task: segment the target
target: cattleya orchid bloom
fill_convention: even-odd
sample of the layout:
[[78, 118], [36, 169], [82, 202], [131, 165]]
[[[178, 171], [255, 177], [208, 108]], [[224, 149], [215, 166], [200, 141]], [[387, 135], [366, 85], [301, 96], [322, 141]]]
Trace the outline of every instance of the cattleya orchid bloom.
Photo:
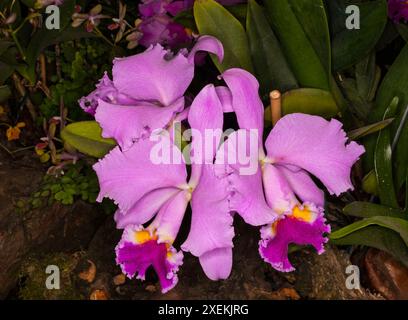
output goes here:
[[[330, 231], [323, 216], [324, 194], [308, 174], [312, 174], [322, 182], [331, 194], [339, 194], [353, 188], [350, 178], [352, 166], [364, 152], [364, 148], [354, 142], [346, 144], [347, 138], [340, 122], [333, 119], [329, 121], [317, 116], [302, 114], [294, 114], [288, 115], [279, 120], [266, 139], [266, 155], [262, 144], [264, 108], [258, 94], [258, 82], [253, 76], [238, 69], [229, 69], [222, 76], [231, 91], [232, 101], [232, 109], [236, 113], [239, 127], [246, 131], [254, 128], [258, 133], [259, 149], [250, 155], [259, 163], [257, 172], [252, 175], [239, 175], [239, 165], [232, 166], [227, 162], [220, 174], [227, 177], [231, 186], [230, 209], [244, 216], [253, 215], [253, 212], [272, 211], [276, 220], [261, 229], [260, 255], [278, 271], [292, 271], [293, 267], [288, 260], [288, 244], [293, 243], [301, 245], [309, 244], [314, 246], [319, 253], [324, 252], [323, 244], [328, 240], [322, 235]], [[239, 130], [230, 135], [224, 146], [217, 154], [217, 158], [224, 158], [232, 152], [247, 152], [236, 147]]]
[[128, 148], [141, 137], [148, 136], [153, 130], [164, 128], [169, 125], [176, 115], [182, 112], [185, 106], [184, 95], [194, 76], [194, 56], [199, 51], [206, 51], [216, 54], [221, 61], [223, 57], [223, 47], [217, 39], [209, 36], [203, 36], [198, 39], [194, 47], [188, 52], [180, 52], [174, 55], [158, 44], [149, 48], [144, 52], [128, 57], [115, 59], [112, 73], [114, 78], [110, 80], [106, 73], [97, 86], [96, 90], [86, 97], [82, 98], [79, 102], [82, 108], [89, 113], [94, 113], [96, 121], [102, 126], [103, 130], [102, 136], [106, 138], [114, 138], [124, 150]]
[[[114, 200], [119, 208], [115, 215], [118, 228], [125, 228], [123, 235], [116, 249], [118, 263], [126, 274], [131, 277], [137, 273], [138, 278], [143, 278], [147, 267], [153, 266], [159, 277], [163, 292], [169, 291], [177, 282], [176, 273], [182, 262], [182, 253], [175, 250], [172, 245], [176, 237], [189, 202], [191, 202], [193, 217], [192, 227], [188, 238], [182, 246], [183, 250], [198, 256], [204, 271], [211, 280], [228, 278], [232, 265], [232, 250], [226, 253], [224, 247], [232, 247], [232, 218], [228, 209], [227, 181], [216, 178], [213, 161], [216, 151], [214, 147], [211, 154], [198, 153], [201, 158], [197, 164], [192, 164], [191, 175], [188, 180], [185, 162], [166, 164], [154, 164], [151, 158], [153, 148], [157, 145], [156, 138], [160, 138], [170, 147], [170, 154], [179, 159], [183, 159], [181, 152], [165, 133], [152, 133], [151, 139], [141, 139], [125, 152], [116, 147], [93, 167], [98, 175], [101, 188], [98, 201], [106, 196]], [[223, 119], [223, 109], [221, 101], [214, 86], [208, 85], [200, 92], [191, 105], [188, 117], [190, 125], [202, 136], [205, 129], [222, 129]], [[147, 228], [143, 228], [143, 224], [152, 219], [154, 215], [154, 220]], [[198, 148], [194, 134], [192, 148]], [[219, 139], [213, 146], [219, 145]], [[211, 228], [205, 227], [211, 224]]]
[[408, 22], [408, 1], [406, 0], [388, 0], [388, 14], [391, 19], [396, 23], [400, 23], [401, 21]]

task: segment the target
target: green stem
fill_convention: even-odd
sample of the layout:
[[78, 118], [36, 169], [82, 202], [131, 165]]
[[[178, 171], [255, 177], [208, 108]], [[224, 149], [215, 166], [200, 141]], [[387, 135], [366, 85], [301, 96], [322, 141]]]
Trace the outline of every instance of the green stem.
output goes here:
[[95, 26], [94, 29], [96, 34], [106, 41], [107, 43], [113, 47], [115, 46], [114, 43], [112, 43], [109, 39], [104, 36], [102, 32], [98, 29], [99, 28]]
[[12, 29], [10, 29], [12, 37], [17, 47], [17, 48], [21, 55], [23, 60], [25, 61], [26, 59], [26, 57], [23, 49], [15, 33]]

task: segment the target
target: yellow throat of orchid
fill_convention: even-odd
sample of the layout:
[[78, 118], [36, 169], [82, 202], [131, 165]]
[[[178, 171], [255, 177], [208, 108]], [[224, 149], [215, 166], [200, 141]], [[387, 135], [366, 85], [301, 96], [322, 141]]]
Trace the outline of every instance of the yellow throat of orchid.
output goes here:
[[[151, 232], [149, 230], [143, 229], [144, 230], [135, 231], [134, 234], [134, 239], [137, 244], [142, 244], [152, 240], [157, 241], [158, 239], [158, 237], [155, 231]], [[171, 244], [167, 242], [165, 242], [166, 247], [167, 251], [167, 258], [171, 258], [173, 255], [173, 254], [170, 249], [171, 248]]]
[[295, 206], [293, 209], [292, 213], [292, 217], [297, 219], [300, 220], [311, 223], [315, 219], [315, 215], [313, 211], [311, 211], [309, 207], [305, 206], [303, 206], [303, 208], [298, 207], [300, 206]]
[[136, 243], [141, 244], [151, 240], [157, 240], [157, 236], [154, 231], [152, 234], [149, 230], [139, 230], [134, 233], [134, 238]]

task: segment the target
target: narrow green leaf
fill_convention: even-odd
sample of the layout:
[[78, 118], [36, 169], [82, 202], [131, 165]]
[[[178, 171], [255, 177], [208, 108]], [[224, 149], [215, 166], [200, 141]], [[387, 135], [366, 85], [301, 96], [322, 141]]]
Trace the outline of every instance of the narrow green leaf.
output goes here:
[[387, 127], [394, 119], [395, 118], [390, 118], [385, 120], [372, 124], [353, 130], [348, 133], [348, 137], [352, 140], [356, 140], [379, 131]]
[[318, 88], [328, 90], [330, 87], [329, 83], [330, 79], [330, 41], [329, 30], [324, 6], [322, 0], [275, 0], [265, 2], [266, 9], [269, 17], [269, 21], [282, 46], [285, 55], [300, 85], [304, 87]]
[[377, 225], [386, 228], [390, 229], [398, 233], [401, 237], [406, 245], [408, 246], [408, 221], [403, 219], [386, 216], [376, 216], [367, 218], [353, 223], [345, 227], [330, 234], [330, 239], [334, 240], [342, 238], [352, 233], [371, 225]]
[[212, 56], [213, 61], [217, 68], [222, 72], [229, 68], [235, 67], [239, 67], [247, 70], [253, 73], [253, 67], [251, 61], [247, 36], [243, 27], [239, 21], [226, 9], [214, 0], [197, 0], [194, 4], [194, 16], [199, 33], [203, 35], [212, 35], [221, 41], [224, 47], [224, 59], [221, 64], [216, 57]]
[[408, 215], [404, 212], [402, 210], [368, 202], [362, 202], [356, 201], [351, 203], [344, 207], [343, 212], [347, 215], [364, 218], [368, 218], [376, 216], [386, 216], [408, 220]]
[[389, 229], [373, 225], [356, 231], [341, 238], [333, 239], [330, 238], [330, 242], [336, 245], [363, 245], [376, 248], [384, 251], [389, 253], [401, 261], [404, 265], [408, 267], [408, 249], [401, 237], [395, 232]]
[[[391, 100], [395, 97], [398, 97], [400, 102], [399, 106], [400, 110], [399, 114], [393, 122], [391, 126], [391, 137], [394, 137], [400, 124], [405, 111], [408, 106], [408, 45], [407, 43], [399, 55], [390, 68], [380, 86], [377, 96], [375, 107], [369, 119], [371, 122], [380, 121]], [[400, 137], [394, 151], [395, 183], [397, 189], [399, 190], [405, 181], [407, 171], [408, 155], [408, 125], [406, 122], [404, 128], [402, 128]], [[364, 164], [366, 170], [371, 170], [373, 162], [373, 151], [375, 148], [375, 138], [368, 138], [365, 143], [367, 153]]]
[[[380, 131], [377, 142], [377, 145], [375, 150], [374, 167], [377, 179], [378, 188], [381, 204], [395, 208], [398, 208], [398, 203], [395, 190], [393, 178], [392, 157], [391, 137], [390, 128], [385, 129]], [[393, 100], [389, 107], [386, 111], [383, 118], [393, 117], [395, 115], [398, 104], [398, 99], [393, 99]]]
[[85, 121], [73, 123], [65, 127], [61, 134], [62, 139], [70, 145], [81, 152], [88, 155], [99, 158], [103, 157], [107, 153], [114, 147], [115, 147], [116, 143], [113, 139], [106, 139], [101, 137], [101, 133], [102, 131], [99, 125], [96, 121]]
[[246, 23], [246, 28], [250, 47], [251, 55], [257, 78], [260, 82], [261, 92], [262, 96], [266, 95], [271, 91], [276, 89], [282, 92], [298, 87], [296, 79], [291, 70], [286, 60], [279, 43], [269, 24], [262, 7], [257, 4], [255, 0], [248, 1], [248, 11]]

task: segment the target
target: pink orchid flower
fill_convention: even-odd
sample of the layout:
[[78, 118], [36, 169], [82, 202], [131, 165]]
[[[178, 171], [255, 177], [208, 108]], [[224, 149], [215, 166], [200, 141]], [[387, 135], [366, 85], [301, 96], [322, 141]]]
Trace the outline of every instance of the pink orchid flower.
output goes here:
[[173, 55], [158, 44], [149, 48], [144, 52], [124, 58], [118, 58], [114, 60], [113, 71], [113, 80], [110, 80], [106, 73], [100, 81], [96, 90], [86, 97], [81, 98], [79, 103], [84, 110], [90, 113], [94, 113], [96, 121], [103, 127], [103, 138], [114, 138], [123, 149], [127, 149], [136, 141], [143, 136], [147, 136], [155, 129], [165, 128], [185, 107], [184, 95], [194, 76], [194, 57], [199, 50], [214, 53], [221, 61], [223, 57], [223, 47], [217, 39], [209, 36], [198, 37], [197, 42], [190, 52]]
[[[324, 193], [314, 182], [310, 174], [318, 178], [331, 194], [339, 194], [353, 188], [350, 178], [351, 168], [364, 152], [364, 148], [353, 141], [348, 144], [346, 134], [342, 129], [342, 124], [336, 120], [327, 121], [321, 117], [303, 114], [291, 114], [280, 119], [267, 137], [265, 145], [266, 153], [262, 145], [264, 108], [258, 94], [259, 84], [255, 78], [239, 69], [230, 69], [221, 76], [227, 84], [232, 96], [232, 109], [236, 114], [240, 130], [256, 129], [258, 133], [259, 149], [250, 155], [258, 164], [258, 171], [252, 175], [239, 175], [239, 165], [232, 166], [228, 164], [218, 173], [229, 180], [230, 190], [230, 209], [245, 217], [257, 214], [272, 212], [275, 217], [273, 222], [261, 228], [260, 255], [278, 271], [290, 271], [294, 270], [287, 257], [289, 243], [301, 245], [309, 244], [315, 247], [319, 254], [324, 252], [324, 243], [328, 241], [324, 234], [330, 232], [330, 227], [324, 223]], [[223, 158], [234, 149], [236, 153], [243, 152], [235, 146], [238, 140], [238, 131], [230, 135], [223, 148], [221, 148], [217, 156]]]

